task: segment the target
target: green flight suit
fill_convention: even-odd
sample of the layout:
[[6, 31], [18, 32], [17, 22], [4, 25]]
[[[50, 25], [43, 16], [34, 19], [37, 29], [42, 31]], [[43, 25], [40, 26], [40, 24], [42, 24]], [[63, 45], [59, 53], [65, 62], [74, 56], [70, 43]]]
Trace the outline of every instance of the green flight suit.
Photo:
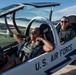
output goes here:
[[70, 40], [75, 37], [75, 33], [70, 27], [69, 29], [65, 29], [65, 30], [60, 29], [59, 35], [60, 41], [61, 42], [66, 42]]

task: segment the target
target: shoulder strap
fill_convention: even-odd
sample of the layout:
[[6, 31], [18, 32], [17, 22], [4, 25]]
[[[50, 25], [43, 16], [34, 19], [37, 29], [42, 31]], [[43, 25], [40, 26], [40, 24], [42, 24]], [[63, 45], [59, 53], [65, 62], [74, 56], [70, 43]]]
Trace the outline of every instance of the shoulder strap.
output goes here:
[[73, 37], [74, 39], [74, 32], [72, 28], [69, 28], [66, 33], [67, 34], [65, 39], [66, 41], [66, 42], [72, 39]]
[[18, 51], [19, 53], [22, 49], [25, 43], [29, 41], [30, 39], [29, 35], [27, 38], [26, 36], [26, 39], [22, 41], [22, 42], [18, 47]]
[[19, 53], [22, 49], [25, 43], [25, 41], [21, 41], [23, 42], [18, 46], [18, 51]]
[[31, 59], [32, 58], [36, 57], [37, 53], [40, 49], [41, 48], [40, 43], [41, 42], [37, 41], [32, 48], [33, 49], [31, 53], [30, 53], [28, 57]]
[[71, 39], [75, 37], [76, 36], [74, 30], [72, 28], [70, 31], [70, 35]]

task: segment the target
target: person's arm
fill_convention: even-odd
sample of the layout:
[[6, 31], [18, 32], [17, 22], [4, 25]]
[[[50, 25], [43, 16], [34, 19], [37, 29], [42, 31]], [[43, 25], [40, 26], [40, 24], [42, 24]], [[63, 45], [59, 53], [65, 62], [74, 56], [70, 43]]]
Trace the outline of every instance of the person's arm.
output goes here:
[[45, 44], [44, 45], [43, 47], [44, 51], [49, 52], [47, 51], [52, 51], [54, 47], [53, 44], [48, 41], [48, 40], [38, 37], [37, 40], [41, 41]]
[[22, 43], [23, 39], [24, 37], [25, 39], [25, 35], [19, 34], [13, 34], [14, 37], [16, 41], [20, 44]]

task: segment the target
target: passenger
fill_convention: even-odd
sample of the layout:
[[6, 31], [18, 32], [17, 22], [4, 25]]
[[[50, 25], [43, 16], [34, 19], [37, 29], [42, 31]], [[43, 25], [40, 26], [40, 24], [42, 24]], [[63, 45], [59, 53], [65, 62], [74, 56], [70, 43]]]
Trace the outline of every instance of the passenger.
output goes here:
[[[41, 52], [43, 53], [43, 52], [45, 52], [45, 51], [47, 52], [53, 50], [53, 46], [52, 43], [49, 42], [50, 42], [42, 38], [42, 35], [39, 28], [33, 28], [30, 34], [30, 41], [26, 42], [23, 47], [22, 49], [21, 52], [18, 53], [19, 54], [19, 57], [14, 59], [14, 60], [11, 59], [11, 61], [7, 63], [0, 71], [4, 71], [16, 65], [20, 64], [30, 58], [31, 59], [31, 57], [27, 57], [31, 55], [31, 53], [33, 52], [33, 49], [30, 48], [34, 47], [34, 45], [36, 43], [36, 41], [39, 41], [43, 43], [42, 45], [40, 44], [40, 45], [42, 49], [39, 50], [42, 50]], [[24, 35], [16, 35], [15, 33], [14, 36], [18, 43], [21, 44], [22, 42], [24, 37], [26, 37]], [[36, 53], [35, 51], [33, 54], [35, 55]], [[32, 56], [32, 58], [35, 56]], [[23, 54], [21, 55], [21, 53]], [[24, 56], [23, 56], [24, 53]], [[26, 47], [26, 46], [28, 46]], [[43, 50], [45, 50], [43, 51]], [[31, 50], [32, 50], [32, 51]]]
[[[74, 31], [69, 25], [69, 18], [65, 16], [63, 16], [60, 21], [61, 28], [59, 34], [59, 36], [61, 44], [63, 44], [68, 41], [74, 38], [76, 35]], [[71, 63], [72, 65], [76, 63], [76, 60]]]
[[75, 33], [71, 27], [69, 25], [69, 21], [68, 17], [64, 16], [63, 16], [60, 21], [61, 28], [59, 34], [59, 36], [61, 44], [63, 44], [68, 41], [75, 37]]

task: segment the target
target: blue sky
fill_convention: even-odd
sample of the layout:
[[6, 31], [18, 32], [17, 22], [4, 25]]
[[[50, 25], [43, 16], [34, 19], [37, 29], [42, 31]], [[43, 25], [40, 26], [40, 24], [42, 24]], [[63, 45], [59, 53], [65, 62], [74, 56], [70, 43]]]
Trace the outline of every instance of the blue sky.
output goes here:
[[0, 3], [0, 8], [2, 8], [12, 4], [20, 3], [27, 2], [57, 2], [61, 3], [61, 5], [55, 8], [53, 14], [53, 20], [57, 20], [61, 18], [61, 17], [67, 15], [65, 16], [72, 15], [76, 15], [76, 9], [75, 11], [76, 7], [76, 0], [1, 0]]

